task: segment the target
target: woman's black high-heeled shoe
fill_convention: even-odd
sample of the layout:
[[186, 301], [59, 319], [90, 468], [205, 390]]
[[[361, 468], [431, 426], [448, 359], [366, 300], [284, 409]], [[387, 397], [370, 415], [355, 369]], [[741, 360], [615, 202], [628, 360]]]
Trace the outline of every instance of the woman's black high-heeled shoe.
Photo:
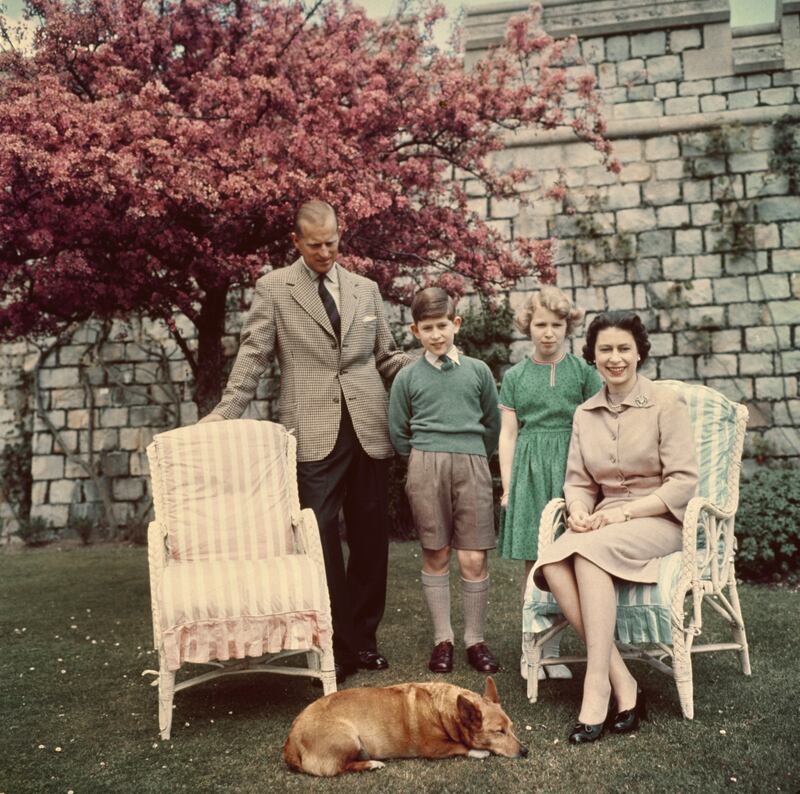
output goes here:
[[637, 698], [635, 706], [631, 709], [629, 709], [616, 713], [610, 721], [608, 727], [612, 733], [622, 734], [636, 731], [640, 726], [641, 721], [646, 719], [646, 698], [643, 690], [637, 688]]
[[605, 722], [597, 724], [590, 724], [577, 722], [574, 727], [568, 738], [569, 744], [580, 744], [593, 742], [601, 737], [605, 726]]

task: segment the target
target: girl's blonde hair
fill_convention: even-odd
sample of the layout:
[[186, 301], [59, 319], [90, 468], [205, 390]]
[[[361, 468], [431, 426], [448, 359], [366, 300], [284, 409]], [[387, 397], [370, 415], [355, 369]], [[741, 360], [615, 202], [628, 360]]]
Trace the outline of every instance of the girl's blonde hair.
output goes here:
[[515, 314], [514, 323], [517, 329], [526, 336], [530, 337], [530, 326], [536, 307], [546, 308], [566, 321], [566, 335], [572, 334], [573, 330], [580, 325], [584, 317], [585, 312], [573, 305], [569, 297], [561, 290], [553, 286], [545, 286], [530, 295]]

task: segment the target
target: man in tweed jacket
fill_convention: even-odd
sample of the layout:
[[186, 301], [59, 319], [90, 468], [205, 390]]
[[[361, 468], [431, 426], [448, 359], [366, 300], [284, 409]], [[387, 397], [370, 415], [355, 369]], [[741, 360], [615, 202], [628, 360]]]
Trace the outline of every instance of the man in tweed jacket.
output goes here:
[[[391, 378], [409, 359], [395, 348], [376, 282], [344, 270], [336, 261], [339, 238], [335, 210], [326, 202], [312, 201], [300, 206], [292, 238], [301, 256], [290, 266], [273, 271], [257, 281], [254, 299], [242, 330], [239, 351], [220, 403], [204, 421], [240, 417], [255, 394], [258, 382], [272, 356], [278, 357], [281, 376], [279, 407], [280, 423], [297, 434], [298, 478], [301, 506], [312, 508], [318, 520], [331, 600], [337, 677], [340, 681], [358, 669], [384, 669], [389, 664], [377, 650], [376, 633], [385, 605], [388, 546], [387, 519], [388, 468], [393, 451], [388, 434], [386, 392], [382, 378]], [[339, 510], [343, 507], [350, 555], [346, 569], [339, 536]]]

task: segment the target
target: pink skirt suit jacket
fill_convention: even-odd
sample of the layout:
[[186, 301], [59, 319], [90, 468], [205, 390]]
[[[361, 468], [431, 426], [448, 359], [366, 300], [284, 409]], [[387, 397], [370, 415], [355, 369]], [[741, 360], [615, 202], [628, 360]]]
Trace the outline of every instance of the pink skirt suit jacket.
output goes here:
[[541, 568], [545, 565], [566, 559], [575, 554], [581, 555], [619, 579], [642, 583], [655, 583], [658, 578], [658, 558], [679, 550], [682, 542], [681, 526], [685, 509], [696, 488], [698, 476], [691, 425], [687, 407], [682, 397], [639, 374], [637, 384], [622, 404], [622, 411], [616, 412], [609, 407], [605, 388], [578, 407], [574, 416], [564, 491], [567, 506], [578, 499], [591, 511], [607, 507], [616, 507], [644, 496], [655, 494], [665, 503], [668, 511], [662, 515], [609, 524], [596, 531], [577, 533], [569, 529], [543, 551], [534, 568], [534, 580], [539, 589], [548, 590]]

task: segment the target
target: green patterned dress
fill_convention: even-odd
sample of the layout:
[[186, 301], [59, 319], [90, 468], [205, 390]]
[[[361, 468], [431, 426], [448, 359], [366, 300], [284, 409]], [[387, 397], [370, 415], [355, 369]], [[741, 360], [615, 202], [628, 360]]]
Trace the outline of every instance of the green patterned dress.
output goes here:
[[517, 413], [518, 432], [512, 467], [507, 506], [501, 518], [498, 545], [500, 556], [512, 559], [535, 560], [537, 556], [539, 523], [542, 511], [550, 499], [562, 496], [573, 417], [576, 408], [600, 389], [602, 381], [596, 370], [577, 356], [567, 353], [556, 363], [540, 363], [527, 357], [508, 370], [503, 379], [499, 399], [502, 410], [511, 409]]

